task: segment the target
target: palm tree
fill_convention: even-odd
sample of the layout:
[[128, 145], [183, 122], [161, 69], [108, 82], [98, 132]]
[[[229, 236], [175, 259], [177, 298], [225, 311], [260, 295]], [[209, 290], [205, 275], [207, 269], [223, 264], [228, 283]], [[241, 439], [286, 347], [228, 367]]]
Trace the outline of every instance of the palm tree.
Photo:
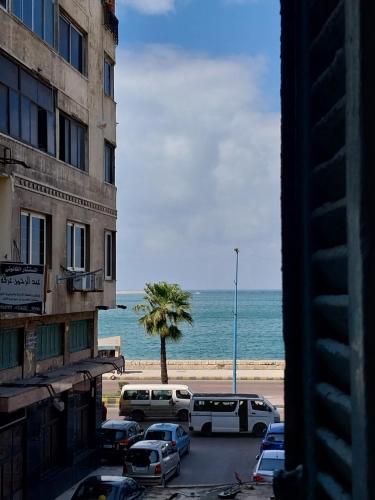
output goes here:
[[161, 374], [161, 382], [166, 385], [168, 381], [166, 350], [166, 340], [177, 342], [182, 338], [182, 332], [179, 328], [180, 324], [185, 322], [191, 325], [194, 322], [190, 313], [191, 307], [190, 299], [191, 294], [182, 290], [178, 284], [170, 284], [166, 282], [147, 283], [144, 288], [145, 294], [144, 298], [145, 303], [138, 304], [132, 309], [137, 313], [145, 313], [138, 319], [139, 323], [143, 326], [146, 333], [152, 336], [160, 336], [160, 352]]

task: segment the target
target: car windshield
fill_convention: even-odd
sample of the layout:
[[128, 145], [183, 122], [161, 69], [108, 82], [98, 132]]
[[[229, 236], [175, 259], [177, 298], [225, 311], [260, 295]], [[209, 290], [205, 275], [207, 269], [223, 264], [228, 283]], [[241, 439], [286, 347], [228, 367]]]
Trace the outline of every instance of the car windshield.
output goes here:
[[99, 484], [82, 484], [77, 491], [75, 498], [82, 500], [97, 500], [100, 498], [107, 500], [116, 500], [118, 496], [118, 487], [112, 484], [101, 483]]
[[135, 466], [143, 467], [159, 462], [159, 455], [156, 450], [140, 449], [131, 449], [128, 453], [126, 458], [126, 462], [128, 462]]
[[266, 440], [271, 441], [275, 441], [284, 442], [284, 434], [280, 433], [268, 433], [266, 437]]
[[171, 431], [163, 430], [149, 430], [146, 434], [146, 435], [145, 439], [152, 440], [158, 440], [171, 441], [172, 439], [172, 433]]
[[106, 440], [115, 441], [119, 440], [126, 439], [127, 436], [126, 431], [124, 431], [113, 429], [102, 429], [101, 432], [101, 436]]
[[267, 471], [284, 470], [284, 459], [268, 458], [263, 458], [260, 463], [258, 470]]

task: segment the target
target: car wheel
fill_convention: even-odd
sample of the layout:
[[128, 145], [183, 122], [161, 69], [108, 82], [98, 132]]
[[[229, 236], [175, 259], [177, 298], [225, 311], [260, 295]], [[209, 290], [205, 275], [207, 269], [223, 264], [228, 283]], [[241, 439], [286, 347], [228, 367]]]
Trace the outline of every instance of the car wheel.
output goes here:
[[263, 437], [265, 434], [267, 430], [267, 426], [263, 423], [257, 423], [253, 428], [253, 434], [257, 437]]
[[179, 461], [176, 467], [175, 475], [176, 477], [179, 476], [180, 472], [180, 468], [181, 468], [180, 462]]
[[179, 421], [184, 422], [188, 421], [188, 415], [189, 415], [187, 410], [181, 410], [180, 412], [179, 410], [178, 417]]
[[212, 433], [212, 427], [211, 423], [206, 423], [202, 426], [201, 433], [204, 436], [210, 436]]
[[140, 410], [134, 410], [131, 414], [131, 418], [136, 421], [139, 422], [143, 421], [144, 419], [144, 413]]
[[167, 487], [166, 486], [166, 480], [165, 475], [162, 475], [161, 478], [160, 483], [163, 488]]

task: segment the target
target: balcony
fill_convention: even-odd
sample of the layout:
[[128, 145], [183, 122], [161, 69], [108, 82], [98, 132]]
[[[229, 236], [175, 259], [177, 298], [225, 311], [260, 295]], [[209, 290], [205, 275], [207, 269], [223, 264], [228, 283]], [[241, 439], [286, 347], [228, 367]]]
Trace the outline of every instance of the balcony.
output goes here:
[[118, 25], [119, 23], [117, 18], [114, 13], [114, 6], [113, 8], [114, 3], [109, 3], [108, 1], [104, 0], [103, 4], [104, 18], [104, 26], [112, 33], [115, 44], [118, 45]]
[[91, 272], [73, 273], [66, 279], [67, 283], [67, 287], [68, 293], [81, 292], [99, 292], [103, 291], [103, 272], [101, 269], [96, 271]]

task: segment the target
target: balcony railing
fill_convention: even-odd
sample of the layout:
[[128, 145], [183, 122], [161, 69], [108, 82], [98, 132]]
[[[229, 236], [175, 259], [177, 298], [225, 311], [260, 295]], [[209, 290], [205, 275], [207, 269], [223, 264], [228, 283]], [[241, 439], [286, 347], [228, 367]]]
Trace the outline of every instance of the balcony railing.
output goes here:
[[67, 289], [69, 293], [80, 292], [98, 292], [103, 291], [103, 270], [96, 270], [98, 271], [78, 273], [76, 271], [66, 278], [67, 284]]
[[112, 34], [116, 45], [118, 45], [118, 25], [119, 23], [117, 18], [114, 13], [113, 14], [112, 7], [105, 1], [103, 2], [104, 16], [104, 25]]

